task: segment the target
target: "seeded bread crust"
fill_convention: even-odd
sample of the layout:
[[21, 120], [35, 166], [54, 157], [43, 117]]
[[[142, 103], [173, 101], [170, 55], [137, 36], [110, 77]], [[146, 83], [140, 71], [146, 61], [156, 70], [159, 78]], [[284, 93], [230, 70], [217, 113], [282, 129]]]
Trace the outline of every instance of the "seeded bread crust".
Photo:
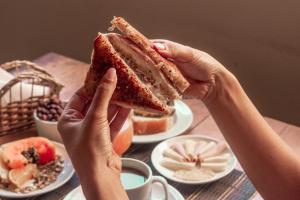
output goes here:
[[119, 30], [131, 40], [144, 52], [153, 60], [156, 65], [164, 74], [174, 87], [182, 93], [188, 88], [190, 84], [189, 83], [183, 76], [175, 64], [169, 61], [163, 57], [152, 48], [152, 45], [149, 39], [148, 39], [141, 33], [129, 24], [126, 20], [121, 17], [114, 17], [114, 18], [111, 22], [112, 26], [110, 30], [112, 30], [116, 27]]
[[172, 112], [172, 108], [164, 104], [146, 87], [143, 84], [133, 72], [130, 68], [122, 59], [114, 49], [104, 34], [100, 33], [94, 42], [94, 49], [92, 55], [91, 61], [91, 65], [86, 77], [85, 84], [85, 88], [87, 92], [90, 96], [93, 96], [98, 86], [101, 79], [109, 68], [113, 67], [116, 69], [117, 77], [118, 77], [117, 86], [112, 99], [112, 102], [119, 105], [123, 107], [143, 109], [152, 112], [160, 113], [164, 114], [168, 114]]

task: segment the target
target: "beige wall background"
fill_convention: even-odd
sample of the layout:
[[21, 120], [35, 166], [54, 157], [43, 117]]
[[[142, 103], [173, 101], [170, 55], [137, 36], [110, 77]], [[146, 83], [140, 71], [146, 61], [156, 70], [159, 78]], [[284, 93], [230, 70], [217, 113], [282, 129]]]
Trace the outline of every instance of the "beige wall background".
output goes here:
[[253, 0], [249, 1], [233, 0], [222, 1], [218, 0], [188, 0], [184, 1], [168, 0], [160, 1], [156, 0], [148, 1], [139, 0], [121, 1], [109, 0], [105, 1], [89, 0], [51, 0], [47, 1], [33, 0], [22, 1], [18, 0], [0, 0], [0, 63], [14, 59], [34, 59], [48, 52], [57, 52], [89, 63], [92, 42], [98, 31], [105, 32], [113, 15], [124, 16], [150, 38], [165, 38], [176, 41], [207, 51], [227, 66], [239, 79], [248, 94], [262, 114], [295, 124], [300, 125], [300, 28], [299, 24], [300, 14], [300, 0]]

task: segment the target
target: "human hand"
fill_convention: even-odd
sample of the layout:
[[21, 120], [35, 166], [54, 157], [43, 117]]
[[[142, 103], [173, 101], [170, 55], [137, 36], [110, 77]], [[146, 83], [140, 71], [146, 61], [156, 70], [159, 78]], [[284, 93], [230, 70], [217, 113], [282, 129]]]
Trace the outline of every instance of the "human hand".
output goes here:
[[[112, 95], [116, 86], [117, 79], [115, 69], [111, 68], [107, 72], [103, 79], [101, 81], [93, 98], [87, 96], [84, 88], [79, 89], [73, 96], [63, 112], [58, 124], [58, 128], [75, 169], [78, 174], [87, 199], [96, 199], [97, 185], [99, 181], [103, 182], [98, 184], [108, 184], [108, 181], [113, 181], [112, 185], [120, 185], [120, 180], [121, 162], [119, 157], [114, 151], [112, 147], [112, 141], [121, 128], [129, 113], [129, 109], [122, 108], [118, 106], [109, 104]], [[92, 194], [91, 198], [87, 197]]]
[[218, 75], [224, 72], [229, 73], [221, 63], [208, 54], [202, 51], [180, 44], [171, 41], [158, 39], [156, 40], [152, 40], [154, 48], [164, 57], [175, 63], [186, 78], [190, 82], [191, 86], [185, 91], [184, 96], [186, 98], [195, 98], [200, 99], [207, 103], [216, 96], [216, 79]]

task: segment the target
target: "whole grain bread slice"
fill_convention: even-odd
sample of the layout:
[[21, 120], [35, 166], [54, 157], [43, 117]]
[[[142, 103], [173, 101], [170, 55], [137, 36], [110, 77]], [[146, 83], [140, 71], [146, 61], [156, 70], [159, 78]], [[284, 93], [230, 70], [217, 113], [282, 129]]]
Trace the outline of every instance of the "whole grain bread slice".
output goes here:
[[105, 34], [99, 33], [98, 37], [94, 40], [94, 48], [91, 59], [91, 65], [86, 77], [85, 82], [85, 86], [86, 90], [89, 95], [93, 96], [98, 86], [101, 79], [109, 68], [113, 67], [116, 69], [117, 77], [118, 77], [117, 86], [112, 99], [112, 103], [114, 103], [124, 107], [141, 109], [146, 111], [160, 113], [164, 114], [168, 114], [172, 113], [172, 108], [164, 104], [141, 82], [137, 76], [132, 70], [122, 59], [114, 49], [110, 42], [108, 40]]
[[141, 33], [132, 26], [124, 19], [121, 17], [113, 17], [115, 18], [111, 21], [112, 27], [108, 30], [114, 30], [112, 29], [116, 28], [131, 40], [144, 52], [153, 60], [156, 65], [164, 74], [174, 87], [182, 93], [189, 87], [189, 82], [186, 80], [178, 69], [176, 65], [163, 57], [158, 53], [155, 50], [152, 46], [152, 42], [148, 39]]

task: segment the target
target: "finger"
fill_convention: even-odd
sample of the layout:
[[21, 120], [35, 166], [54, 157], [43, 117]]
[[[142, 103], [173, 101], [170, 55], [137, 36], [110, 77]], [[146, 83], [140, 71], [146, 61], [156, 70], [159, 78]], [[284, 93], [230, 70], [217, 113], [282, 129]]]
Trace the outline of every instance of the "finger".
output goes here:
[[108, 114], [107, 119], [109, 123], [114, 119], [118, 112], [119, 112], [120, 108], [119, 106], [114, 104], [110, 104], [108, 108]]
[[130, 113], [131, 109], [123, 108], [121, 108], [114, 119], [110, 124], [111, 136], [111, 140], [113, 141], [115, 137], [120, 131], [123, 125], [128, 117], [129, 113]]
[[59, 119], [57, 127], [59, 131], [60, 134], [64, 140], [65, 141], [69, 139], [67, 138], [71, 136], [74, 131], [72, 131], [74, 126], [76, 126], [84, 117], [84, 111], [85, 107], [89, 104], [90, 100], [90, 99], [86, 94], [85, 90], [82, 86], [80, 89], [76, 91], [67, 104]]
[[95, 120], [107, 120], [107, 116], [108, 106], [111, 98], [115, 89], [117, 81], [116, 72], [114, 68], [109, 68], [106, 73], [102, 79], [97, 89], [87, 113], [87, 117], [90, 119]]
[[152, 39], [151, 41], [153, 46], [151, 46], [155, 48], [154, 43], [163, 43], [161, 44], [168, 42], [172, 42], [170, 40], [162, 39]]
[[76, 91], [74, 95], [72, 96], [70, 100], [67, 104], [61, 116], [61, 120], [62, 118], [66, 121], [78, 121], [84, 118], [84, 111], [85, 107], [89, 104], [90, 100], [90, 97], [87, 95], [85, 90], [84, 87], [81, 87], [80, 89]]
[[163, 56], [171, 59], [175, 61], [175, 62], [186, 63], [190, 63], [194, 61], [195, 57], [195, 55], [199, 55], [195, 53], [196, 50], [188, 46], [183, 45], [181, 44], [166, 40], [162, 40], [160, 39], [158, 40], [153, 40], [153, 47]]
[[76, 91], [69, 101], [66, 106], [66, 108], [71, 108], [76, 110], [80, 112], [82, 112], [86, 104], [91, 98], [88, 96], [84, 87], [81, 87]]
[[186, 99], [193, 99], [195, 98], [200, 99], [204, 101], [209, 94], [210, 94], [211, 90], [211, 84], [206, 82], [198, 82], [196, 83], [198, 84], [193, 87], [189, 87], [184, 93], [183, 98]]

